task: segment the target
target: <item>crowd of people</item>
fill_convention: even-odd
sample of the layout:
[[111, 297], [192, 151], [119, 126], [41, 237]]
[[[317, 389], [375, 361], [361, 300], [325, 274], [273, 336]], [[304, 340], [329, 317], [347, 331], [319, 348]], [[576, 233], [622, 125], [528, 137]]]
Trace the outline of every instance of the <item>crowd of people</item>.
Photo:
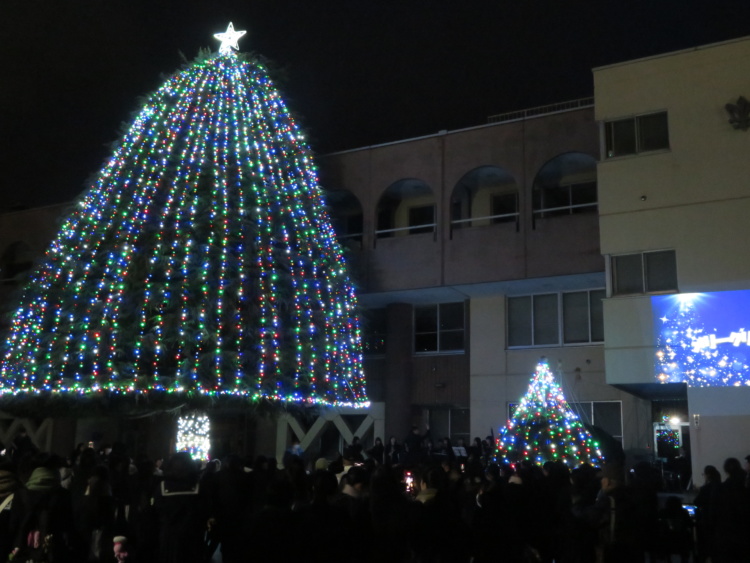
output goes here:
[[724, 478], [712, 465], [705, 468], [705, 483], [695, 496], [696, 514], [688, 514], [680, 497], [660, 494], [662, 481], [658, 470], [644, 461], [626, 472], [621, 464], [610, 463], [598, 468], [583, 464], [572, 469], [559, 462], [505, 464], [493, 463], [489, 451], [479, 438], [468, 447], [442, 443], [432, 450], [421, 447], [423, 437], [415, 429], [402, 444], [392, 438], [385, 445], [380, 439], [366, 451], [356, 438], [337, 459], [308, 459], [296, 443], [281, 460], [260, 456], [250, 462], [233, 454], [201, 464], [182, 451], [171, 456], [163, 465], [158, 461], [131, 459], [122, 444], [95, 449], [81, 445], [66, 459], [37, 451], [29, 441], [20, 441], [0, 459], [0, 561], [103, 562], [204, 562], [220, 556], [224, 563], [309, 561], [342, 562], [542, 562], [571, 563], [668, 561], [671, 553], [687, 561], [721, 563], [750, 561], [750, 502], [748, 474], [737, 459], [730, 458], [723, 464]]

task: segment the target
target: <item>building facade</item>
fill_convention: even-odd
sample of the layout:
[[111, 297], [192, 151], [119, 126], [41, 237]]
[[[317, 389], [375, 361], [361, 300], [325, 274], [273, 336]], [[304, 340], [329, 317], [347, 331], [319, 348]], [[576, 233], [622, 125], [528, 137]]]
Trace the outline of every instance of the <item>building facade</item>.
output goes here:
[[[749, 38], [594, 69], [595, 98], [499, 116], [486, 125], [321, 156], [317, 160], [332, 219], [353, 271], [362, 308], [368, 390], [378, 415], [351, 415], [350, 428], [402, 439], [414, 424], [436, 439], [466, 440], [496, 434], [524, 393], [538, 361], [546, 357], [567, 398], [582, 419], [618, 439], [632, 461], [661, 457], [655, 437], [665, 418], [681, 418], [669, 424], [692, 455], [695, 476], [703, 465], [750, 454], [750, 370], [743, 349], [750, 341], [742, 315], [750, 316], [743, 293], [750, 290], [750, 263], [745, 259], [746, 217], [750, 216], [750, 131], [750, 105], [741, 96], [750, 96], [750, 80], [739, 69], [750, 53]], [[44, 252], [69, 208], [68, 204], [0, 214], [0, 298], [8, 311], [13, 295], [36, 257]], [[689, 303], [695, 293], [730, 306], [698, 327], [698, 308], [672, 316], [664, 302]], [[263, 425], [270, 438], [253, 440], [259, 451], [268, 444], [282, 450], [287, 434]], [[7, 439], [19, 422], [0, 416], [0, 434]], [[664, 325], [680, 337], [681, 351], [664, 335]], [[50, 444], [56, 432], [45, 430], [44, 440]], [[716, 344], [724, 341], [733, 348], [725, 353]], [[722, 324], [727, 318], [740, 318], [733, 327]], [[680, 359], [699, 367], [677, 366]], [[68, 426], [66, 436], [81, 434]]]
[[598, 191], [599, 129], [590, 99], [580, 101], [501, 116], [484, 126], [327, 155], [318, 161], [334, 224], [353, 264], [364, 314], [365, 364], [371, 400], [385, 404], [385, 434], [403, 438], [413, 424], [424, 430], [429, 424], [432, 438], [471, 439], [496, 434], [526, 390], [539, 358], [546, 357], [562, 386], [566, 397], [584, 421], [599, 427], [620, 441], [627, 452], [638, 456], [648, 452], [652, 432], [650, 402], [605, 383], [602, 304], [606, 294], [605, 263], [599, 247]]
[[604, 356], [606, 382], [657, 403], [663, 401], [674, 406], [681, 421], [673, 422], [692, 453], [693, 475], [698, 476], [707, 463], [720, 467], [727, 456], [741, 458], [750, 453], [750, 391], [747, 380], [746, 332], [750, 307], [743, 298], [750, 285], [750, 265], [745, 248], [750, 212], [750, 139], [747, 104], [741, 96], [750, 96], [750, 79], [743, 69], [750, 54], [750, 37], [594, 69], [596, 119], [600, 124], [602, 155], [598, 170], [601, 251], [607, 262], [608, 297], [604, 303]]

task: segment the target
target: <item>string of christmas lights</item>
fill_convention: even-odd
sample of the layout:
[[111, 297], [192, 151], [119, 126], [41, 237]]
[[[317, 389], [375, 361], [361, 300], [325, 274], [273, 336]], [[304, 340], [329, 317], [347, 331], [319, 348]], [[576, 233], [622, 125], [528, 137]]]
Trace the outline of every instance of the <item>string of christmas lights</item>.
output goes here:
[[583, 425], [578, 417], [570, 408], [547, 363], [541, 362], [537, 367], [528, 389], [510, 420], [499, 430], [494, 458], [494, 462], [505, 462], [513, 464], [526, 460], [536, 464], [542, 464], [548, 461], [561, 461], [571, 466], [587, 463], [599, 466], [603, 460], [599, 445]]
[[237, 395], [250, 398], [346, 406], [367, 406], [356, 295], [327, 213], [308, 146], [263, 66], [224, 46], [237, 40], [233, 27], [219, 55], [202, 54], [198, 60], [170, 78], [149, 98], [92, 186], [79, 200], [26, 287], [18, 305], [0, 359], [0, 393], [136, 394], [173, 393], [209, 395]]

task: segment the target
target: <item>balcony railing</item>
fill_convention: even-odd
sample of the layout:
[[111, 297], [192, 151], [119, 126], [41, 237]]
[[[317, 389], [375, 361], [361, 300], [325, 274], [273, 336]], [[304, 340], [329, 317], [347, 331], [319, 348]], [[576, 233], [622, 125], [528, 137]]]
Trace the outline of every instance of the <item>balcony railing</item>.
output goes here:
[[488, 116], [488, 123], [499, 123], [520, 120], [547, 114], [573, 110], [588, 107], [593, 107], [594, 101], [593, 97], [579, 99], [521, 110]]

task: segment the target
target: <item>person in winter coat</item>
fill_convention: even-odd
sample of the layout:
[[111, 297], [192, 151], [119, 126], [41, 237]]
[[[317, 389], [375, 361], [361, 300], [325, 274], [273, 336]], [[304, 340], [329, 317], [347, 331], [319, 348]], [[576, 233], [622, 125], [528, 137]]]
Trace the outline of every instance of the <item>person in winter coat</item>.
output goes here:
[[70, 560], [73, 531], [72, 522], [72, 509], [69, 492], [60, 485], [59, 460], [51, 456], [46, 456], [35, 461], [36, 468], [32, 472], [24, 487], [20, 488], [15, 492], [10, 513], [10, 536], [12, 540], [12, 559], [20, 561], [48, 562], [65, 563]]
[[205, 550], [204, 539], [209, 516], [206, 494], [201, 488], [199, 480], [199, 469], [188, 452], [178, 452], [169, 459], [165, 471], [164, 480], [160, 483], [154, 498], [154, 505], [158, 516], [159, 534], [159, 563], [183, 563], [187, 561], [199, 561], [203, 559]]

